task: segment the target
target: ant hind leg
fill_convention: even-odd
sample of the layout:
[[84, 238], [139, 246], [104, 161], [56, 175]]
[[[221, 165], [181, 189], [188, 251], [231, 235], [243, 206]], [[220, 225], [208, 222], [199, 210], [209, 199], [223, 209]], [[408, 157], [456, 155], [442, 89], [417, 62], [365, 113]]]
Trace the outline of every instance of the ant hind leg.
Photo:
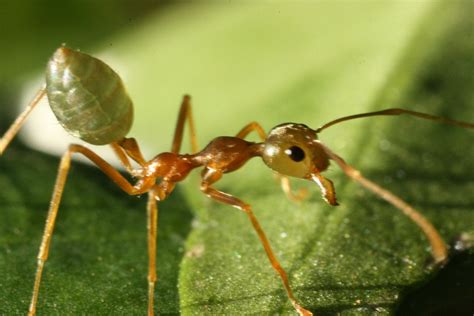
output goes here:
[[33, 292], [28, 314], [31, 316], [35, 314], [43, 268], [48, 258], [50, 245], [61, 199], [67, 178], [71, 163], [71, 158], [73, 153], [81, 153], [89, 159], [95, 164], [124, 191], [128, 194], [135, 195], [147, 192], [149, 188], [144, 186], [140, 188], [135, 187], [131, 184], [117, 171], [108, 163], [86, 147], [79, 145], [72, 144], [61, 159], [58, 172], [51, 199], [44, 231], [37, 258], [37, 265]]
[[156, 246], [157, 236], [158, 210], [156, 198], [156, 193], [152, 190], [148, 193], [147, 210], [147, 224], [148, 246], [149, 267], [148, 268], [148, 316], [154, 316], [154, 290], [157, 279], [156, 270]]
[[17, 118], [14, 122], [0, 139], [0, 156], [5, 150], [9, 144], [18, 132], [21, 127], [24, 123], [27, 118], [33, 110], [39, 103], [42, 98], [47, 94], [45, 88], [41, 88], [37, 93], [33, 99], [28, 105], [25, 109]]

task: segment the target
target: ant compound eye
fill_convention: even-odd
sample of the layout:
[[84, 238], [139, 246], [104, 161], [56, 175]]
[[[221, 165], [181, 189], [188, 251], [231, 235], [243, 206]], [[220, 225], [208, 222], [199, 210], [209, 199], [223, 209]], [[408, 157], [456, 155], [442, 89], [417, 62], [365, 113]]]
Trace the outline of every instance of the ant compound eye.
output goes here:
[[311, 173], [312, 165], [310, 159], [307, 159], [308, 156], [303, 149], [299, 146], [288, 144], [284, 142], [267, 142], [265, 144], [262, 156], [265, 163], [272, 169], [282, 174], [295, 177], [304, 178]]
[[286, 155], [296, 162], [299, 162], [305, 159], [305, 152], [300, 147], [296, 146], [291, 146], [291, 147], [287, 149], [284, 151]]

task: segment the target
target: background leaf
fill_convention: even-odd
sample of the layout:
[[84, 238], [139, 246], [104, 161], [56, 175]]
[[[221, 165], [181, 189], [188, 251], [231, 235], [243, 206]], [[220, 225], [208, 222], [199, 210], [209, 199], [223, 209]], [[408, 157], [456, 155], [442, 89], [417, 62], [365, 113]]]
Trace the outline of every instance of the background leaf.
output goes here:
[[[424, 2], [274, 3], [221, 5], [205, 2], [161, 8], [120, 28], [120, 18], [109, 24], [107, 35], [90, 31], [95, 39], [89, 42], [106, 50], [103, 59], [121, 73], [137, 106], [133, 133], [152, 154], [169, 147], [181, 94], [192, 93], [200, 143], [222, 134], [232, 135], [248, 122], [257, 119], [266, 129], [283, 121], [300, 121], [314, 127], [339, 116], [396, 106], [472, 121], [473, 85], [472, 2]], [[400, 213], [344, 178], [335, 167], [326, 174], [335, 181], [341, 206], [335, 209], [324, 205], [313, 185], [299, 181], [296, 186], [310, 186], [313, 196], [300, 206], [286, 200], [264, 165], [256, 159], [237, 173], [226, 176], [217, 187], [251, 202], [303, 305], [320, 314], [393, 314], [404, 295], [435, 276], [424, 269], [430, 256], [428, 246], [420, 231]], [[78, 164], [71, 173], [41, 291], [39, 309], [43, 314], [143, 314], [146, 306], [146, 263], [144, 202], [124, 195], [98, 171]], [[160, 207], [158, 305], [160, 313], [206, 314], [279, 313], [293, 313], [280, 283], [271, 268], [244, 214], [205, 199], [196, 187], [197, 178], [187, 182]], [[390, 189], [424, 212], [449, 241], [462, 231], [474, 231], [471, 132], [403, 117], [359, 121], [332, 128], [320, 136], [324, 142], [372, 179]], [[0, 314], [22, 314], [28, 305], [36, 252], [58, 160], [15, 144], [0, 159], [0, 195], [2, 218], [0, 225], [0, 270], [6, 277], [0, 287]], [[34, 57], [40, 65], [60, 42], [84, 48], [71, 32], [63, 32], [62, 39], [44, 47]], [[3, 100], [13, 99], [12, 86], [4, 85]], [[5, 128], [13, 117], [0, 116], [0, 125]], [[42, 122], [41, 131], [54, 123]], [[108, 12], [89, 8], [88, 12]]]

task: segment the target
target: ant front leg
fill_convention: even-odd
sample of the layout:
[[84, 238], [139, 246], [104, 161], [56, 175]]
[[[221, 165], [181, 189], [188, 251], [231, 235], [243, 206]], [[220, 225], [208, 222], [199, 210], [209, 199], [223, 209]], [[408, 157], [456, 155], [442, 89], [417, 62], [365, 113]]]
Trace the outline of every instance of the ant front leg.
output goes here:
[[423, 232], [430, 243], [431, 247], [432, 256], [436, 265], [441, 265], [446, 262], [448, 254], [447, 247], [439, 233], [429, 220], [407, 203], [399, 197], [364, 177], [361, 172], [349, 165], [340, 157], [334, 153], [327, 147], [325, 145], [321, 144], [324, 150], [330, 158], [336, 162], [346, 175], [356, 181], [364, 187], [388, 202], [400, 210], [414, 222]]
[[96, 165], [123, 190], [130, 195], [136, 195], [144, 193], [148, 191], [154, 181], [149, 180], [141, 182], [141, 185], [132, 186], [123, 176], [108, 163], [86, 147], [79, 145], [72, 144], [63, 156], [60, 162], [59, 168], [48, 212], [45, 228], [42, 239], [37, 258], [37, 264], [36, 273], [32, 297], [29, 309], [29, 315], [35, 315], [36, 308], [43, 268], [49, 254], [49, 250], [59, 207], [62, 195], [70, 167], [72, 154], [79, 153], [85, 156], [89, 159]]
[[[281, 188], [289, 200], [296, 202], [300, 202], [305, 199], [308, 195], [308, 191], [303, 188], [299, 190], [295, 195], [292, 190], [290, 180], [288, 177], [278, 173], [275, 173], [275, 175], [280, 182]], [[245, 139], [250, 133], [254, 131], [258, 134], [261, 141], [264, 142], [267, 136], [265, 131], [259, 123], [254, 121], [248, 124], [237, 133], [236, 137], [243, 139]]]
[[282, 281], [288, 296], [292, 304], [299, 315], [310, 316], [312, 313], [300, 306], [293, 294], [289, 282], [287, 275], [274, 254], [269, 242], [264, 232], [257, 219], [251, 210], [251, 206], [239, 199], [227, 193], [218, 190], [210, 186], [222, 177], [222, 172], [207, 168], [203, 171], [201, 187], [201, 191], [211, 198], [215, 200], [235, 207], [246, 213], [250, 221], [260, 240], [270, 262], [275, 271], [278, 273]]

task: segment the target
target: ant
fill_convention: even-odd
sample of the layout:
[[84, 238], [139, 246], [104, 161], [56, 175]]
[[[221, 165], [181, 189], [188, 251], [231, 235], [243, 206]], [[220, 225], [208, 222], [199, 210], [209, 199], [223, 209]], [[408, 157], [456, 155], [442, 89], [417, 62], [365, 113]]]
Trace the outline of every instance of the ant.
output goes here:
[[[45, 84], [0, 140], [0, 156], [31, 112], [43, 97], [47, 96], [51, 108], [59, 122], [70, 134], [94, 145], [109, 145], [129, 175], [139, 180], [133, 184], [101, 157], [83, 145], [71, 144], [61, 159], [38, 256], [35, 280], [28, 315], [35, 315], [43, 269], [49, 253], [49, 249], [60, 202], [73, 154], [81, 154], [92, 162], [124, 191], [130, 195], [148, 194], [147, 208], [148, 264], [148, 315], [154, 315], [154, 292], [156, 277], [157, 202], [166, 199], [172, 192], [176, 184], [186, 178], [191, 170], [202, 166], [200, 190], [211, 199], [233, 206], [246, 214], [259, 238], [271, 264], [281, 278], [288, 297], [299, 315], [313, 315], [310, 311], [302, 307], [293, 294], [287, 275], [277, 259], [263, 230], [253, 212], [251, 206], [235, 196], [218, 190], [214, 186], [224, 174], [238, 170], [251, 158], [260, 157], [267, 166], [279, 174], [283, 190], [290, 199], [301, 200], [304, 194], [292, 194], [288, 177], [303, 178], [314, 182], [319, 186], [324, 200], [331, 206], [338, 205], [333, 182], [320, 174], [327, 169], [332, 159], [346, 175], [402, 211], [407, 216], [420, 228], [430, 243], [434, 264], [441, 265], [446, 262], [448, 253], [446, 245], [436, 229], [425, 217], [397, 196], [369, 180], [317, 139], [318, 134], [327, 128], [345, 121], [366, 117], [408, 115], [427, 120], [468, 128], [474, 128], [473, 124], [404, 109], [394, 108], [342, 117], [327, 123], [316, 129], [312, 129], [304, 124], [284, 123], [276, 126], [267, 134], [257, 122], [252, 122], [244, 127], [233, 137], [222, 136], [215, 138], [202, 150], [198, 149], [191, 109], [190, 96], [184, 95], [175, 130], [171, 151], [160, 153], [149, 161], [144, 158], [135, 139], [126, 137], [133, 120], [133, 105], [118, 74], [102, 61], [91, 56], [62, 46], [55, 51], [47, 66]], [[192, 150], [192, 154], [180, 154], [185, 122], [189, 125]], [[246, 136], [255, 131], [261, 139], [260, 143], [245, 141]], [[132, 161], [139, 165], [134, 169]]]

